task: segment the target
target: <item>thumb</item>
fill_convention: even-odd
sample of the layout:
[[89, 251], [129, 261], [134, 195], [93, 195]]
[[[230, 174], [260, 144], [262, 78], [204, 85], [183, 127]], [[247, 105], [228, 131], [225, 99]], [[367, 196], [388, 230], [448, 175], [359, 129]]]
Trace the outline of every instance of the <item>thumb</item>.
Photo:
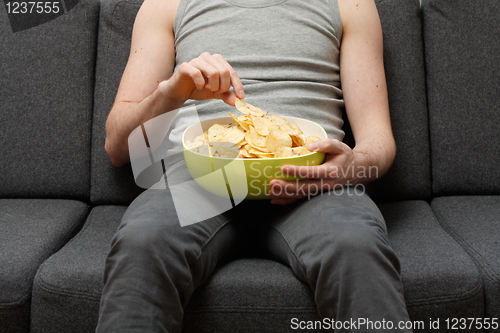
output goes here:
[[234, 92], [231, 90], [221, 94], [215, 94], [214, 97], [220, 99], [227, 104], [231, 106], [235, 106], [235, 101], [237, 96], [236, 96]]
[[338, 140], [334, 139], [321, 139], [316, 141], [312, 142], [307, 145], [307, 149], [313, 152], [316, 151], [322, 152], [335, 155], [336, 154], [341, 154], [345, 152], [347, 146], [343, 143]]

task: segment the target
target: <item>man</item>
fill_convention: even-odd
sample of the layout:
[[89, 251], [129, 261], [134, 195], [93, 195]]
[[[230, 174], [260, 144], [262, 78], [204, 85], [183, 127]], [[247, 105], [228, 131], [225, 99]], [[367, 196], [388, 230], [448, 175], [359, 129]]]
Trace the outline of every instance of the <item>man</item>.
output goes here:
[[[138, 126], [160, 115], [194, 102], [202, 120], [227, 115], [237, 98], [243, 98], [272, 113], [311, 119], [325, 127], [329, 137], [309, 144], [308, 149], [327, 153], [325, 161], [321, 166], [282, 166], [282, 172], [307, 178], [300, 182], [271, 181], [270, 194], [276, 197], [268, 202], [246, 202], [227, 212], [206, 221], [180, 228], [169, 190], [150, 190], [143, 193], [130, 205], [114, 238], [107, 262], [98, 332], [179, 332], [182, 327], [183, 310], [194, 290], [207, 279], [217, 264], [249, 248], [289, 265], [296, 275], [312, 287], [320, 316], [341, 321], [364, 318], [374, 321], [392, 321], [396, 328], [399, 321], [408, 320], [399, 273], [399, 263], [388, 241], [384, 220], [374, 203], [364, 194], [349, 195], [338, 187], [368, 183], [385, 174], [392, 164], [396, 150], [391, 128], [383, 63], [381, 26], [374, 0], [328, 0], [308, 2], [297, 0], [145, 0], [137, 16], [133, 32], [130, 56], [112, 109], [106, 124], [106, 150], [113, 164], [119, 167], [129, 162], [127, 137]], [[342, 142], [342, 109], [345, 105], [356, 143], [353, 150]], [[254, 224], [247, 220], [245, 212], [256, 209], [265, 209], [269, 218]], [[323, 189], [323, 194], [310, 198], [310, 189]]]

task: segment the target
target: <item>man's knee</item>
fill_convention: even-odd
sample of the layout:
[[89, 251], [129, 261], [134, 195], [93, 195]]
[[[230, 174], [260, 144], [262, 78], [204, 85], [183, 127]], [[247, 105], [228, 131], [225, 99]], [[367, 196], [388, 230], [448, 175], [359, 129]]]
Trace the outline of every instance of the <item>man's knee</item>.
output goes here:
[[156, 222], [154, 223], [149, 223], [145, 221], [139, 221], [135, 222], [126, 221], [120, 228], [113, 237], [112, 244], [112, 250], [129, 254], [135, 257], [155, 255], [156, 252], [160, 252], [164, 255], [167, 255], [171, 252], [181, 252], [181, 249], [175, 249], [183, 246], [182, 237], [182, 229], [179, 224], [164, 224]]
[[379, 252], [380, 247], [386, 247], [388, 243], [385, 233], [386, 232], [374, 223], [362, 224], [348, 225], [338, 230], [331, 232], [335, 233], [335, 256], [340, 256], [354, 259], [373, 258], [374, 253]]

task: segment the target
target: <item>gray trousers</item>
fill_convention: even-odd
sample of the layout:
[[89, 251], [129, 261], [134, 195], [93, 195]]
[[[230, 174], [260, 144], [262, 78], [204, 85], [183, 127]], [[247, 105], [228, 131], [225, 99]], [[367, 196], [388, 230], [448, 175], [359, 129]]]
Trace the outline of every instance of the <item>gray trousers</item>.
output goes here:
[[345, 191], [331, 192], [287, 206], [273, 206], [267, 201], [246, 201], [219, 216], [185, 227], [180, 227], [169, 190], [147, 190], [130, 205], [114, 238], [106, 264], [103, 293], [97, 332], [181, 332], [183, 311], [195, 289], [206, 281], [217, 265], [245, 254], [263, 255], [289, 265], [297, 277], [312, 287], [319, 315], [341, 321], [362, 318], [374, 321], [392, 321], [396, 328], [397, 322], [409, 320], [403, 295], [399, 262], [389, 243], [384, 220], [378, 208], [367, 195], [350, 195]]

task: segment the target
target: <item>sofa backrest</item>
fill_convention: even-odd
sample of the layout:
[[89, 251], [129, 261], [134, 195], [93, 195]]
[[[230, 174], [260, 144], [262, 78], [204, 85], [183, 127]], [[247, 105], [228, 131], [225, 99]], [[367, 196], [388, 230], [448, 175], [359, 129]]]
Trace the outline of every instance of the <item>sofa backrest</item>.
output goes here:
[[425, 199], [431, 196], [431, 178], [428, 121], [425, 81], [424, 56], [420, 5], [418, 0], [376, 0], [383, 31], [384, 47], [384, 63], [386, 74], [392, 125], [397, 147], [397, 154], [393, 165], [387, 175], [368, 187], [368, 193], [377, 201], [417, 199]]
[[437, 195], [500, 194], [500, 41], [500, 2], [496, 0], [483, 0], [479, 6], [474, 1], [462, 0], [423, 0], [422, 6], [424, 21], [424, 30], [428, 101], [432, 158], [433, 193]]
[[[377, 0], [377, 5], [381, 19], [384, 35], [384, 53], [393, 128], [398, 146], [398, 154], [394, 165], [389, 174], [369, 188], [369, 193], [378, 200], [408, 199], [421, 199], [430, 197], [431, 190], [429, 137], [425, 90], [425, 76], [423, 54], [422, 27], [419, 0]], [[112, 106], [121, 77], [129, 55], [130, 41], [134, 19], [142, 1], [107, 0], [101, 3], [101, 14], [99, 30], [99, 45], [97, 63], [94, 118], [93, 129], [91, 202], [98, 204], [112, 203], [127, 204], [143, 190], [135, 186], [130, 165], [119, 168], [114, 167], [110, 162], [104, 150], [105, 135], [104, 130], [106, 118]]]
[[105, 139], [105, 123], [114, 101], [121, 77], [128, 59], [133, 25], [137, 12], [142, 4], [142, 0], [107, 0], [101, 2], [101, 11], [99, 25], [98, 49], [96, 73], [95, 101], [93, 125], [91, 176], [91, 202], [95, 204], [128, 204], [144, 190], [135, 185], [131, 164], [118, 168], [112, 165], [104, 149]]
[[90, 167], [90, 149], [91, 127], [97, 29], [99, 5], [99, 0], [81, 0], [69, 12], [43, 24], [22, 31], [14, 32], [10, 25], [3, 1], [0, 5], [0, 39], [1, 43], [0, 62], [0, 147], [2, 147], [0, 169], [0, 197], [53, 197], [72, 198], [89, 201]]

